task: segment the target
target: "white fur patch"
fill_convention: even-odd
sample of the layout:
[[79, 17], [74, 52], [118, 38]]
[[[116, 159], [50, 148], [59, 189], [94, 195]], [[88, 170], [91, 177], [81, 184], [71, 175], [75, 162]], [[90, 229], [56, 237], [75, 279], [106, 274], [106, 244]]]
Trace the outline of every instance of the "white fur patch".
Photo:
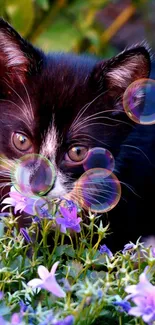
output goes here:
[[11, 38], [7, 34], [2, 31], [0, 33], [0, 52], [3, 52], [5, 55], [5, 60], [8, 68], [9, 67], [14, 67], [22, 65], [26, 65], [28, 64], [28, 60], [27, 59], [22, 52], [17, 44], [11, 40]]
[[64, 182], [66, 179], [65, 175], [63, 174], [59, 171], [58, 172], [56, 178], [55, 185], [53, 189], [49, 192], [47, 196], [50, 197], [54, 198], [58, 198], [64, 196], [67, 192], [67, 190], [64, 184]]
[[143, 77], [143, 73], [141, 69], [140, 70], [140, 66], [143, 67], [144, 61], [143, 63], [143, 57], [141, 55], [126, 59], [126, 62], [121, 64], [116, 68], [114, 68], [106, 74], [111, 80], [113, 86], [114, 85], [122, 87], [126, 87], [135, 80]]
[[55, 160], [56, 152], [58, 145], [58, 140], [57, 133], [56, 129], [54, 125], [52, 125], [52, 127], [48, 129], [48, 131], [43, 142], [41, 147], [40, 154], [48, 158], [49, 158], [49, 156], [52, 161]]
[[56, 179], [54, 187], [48, 194], [47, 196], [53, 198], [57, 198], [63, 196], [67, 193], [67, 190], [64, 184], [64, 181], [65, 183], [67, 177], [58, 170], [55, 161], [56, 153], [58, 145], [58, 137], [56, 129], [54, 125], [54, 123], [51, 128], [49, 128], [41, 147], [40, 154], [47, 158], [51, 161], [55, 168], [56, 172]]

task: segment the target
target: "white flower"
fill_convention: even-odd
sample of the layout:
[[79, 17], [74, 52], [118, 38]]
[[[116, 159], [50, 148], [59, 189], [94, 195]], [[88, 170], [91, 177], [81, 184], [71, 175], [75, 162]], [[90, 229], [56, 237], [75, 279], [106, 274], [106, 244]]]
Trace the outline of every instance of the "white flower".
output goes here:
[[29, 281], [27, 285], [32, 287], [33, 288], [42, 288], [49, 291], [55, 295], [59, 297], [65, 297], [66, 295], [62, 288], [60, 286], [57, 282], [55, 277], [55, 273], [59, 262], [56, 262], [52, 267], [51, 271], [49, 272], [45, 266], [41, 265], [38, 267], [38, 275], [40, 276], [40, 280], [39, 278], [35, 278], [35, 279]]

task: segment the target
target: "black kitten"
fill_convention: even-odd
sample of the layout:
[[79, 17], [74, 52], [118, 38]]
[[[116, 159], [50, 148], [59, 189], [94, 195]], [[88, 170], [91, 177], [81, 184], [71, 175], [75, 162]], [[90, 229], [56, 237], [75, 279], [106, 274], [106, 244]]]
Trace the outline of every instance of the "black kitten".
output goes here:
[[[45, 54], [21, 38], [11, 26], [1, 19], [0, 24], [0, 154], [12, 164], [17, 159], [28, 153], [38, 153], [49, 159], [55, 166], [57, 175], [53, 186], [47, 194], [51, 197], [58, 197], [64, 195], [73, 188], [73, 184], [83, 172], [82, 162], [86, 155], [89, 148], [98, 147], [106, 148], [113, 154], [116, 164], [114, 172], [122, 183], [122, 197], [119, 203], [108, 215], [113, 233], [106, 241], [111, 249], [119, 249], [130, 240], [135, 240], [140, 236], [155, 234], [154, 192], [155, 184], [155, 126], [147, 126], [135, 125], [125, 114], [122, 107], [122, 96], [127, 87], [135, 80], [149, 77], [150, 69], [150, 56], [146, 47], [142, 45], [136, 46], [125, 51], [107, 61], [97, 60], [83, 55], [79, 56], [73, 54], [55, 53]], [[3, 159], [1, 157], [1, 187], [7, 186], [8, 180], [4, 177], [9, 176], [9, 167], [7, 172], [2, 169]]]

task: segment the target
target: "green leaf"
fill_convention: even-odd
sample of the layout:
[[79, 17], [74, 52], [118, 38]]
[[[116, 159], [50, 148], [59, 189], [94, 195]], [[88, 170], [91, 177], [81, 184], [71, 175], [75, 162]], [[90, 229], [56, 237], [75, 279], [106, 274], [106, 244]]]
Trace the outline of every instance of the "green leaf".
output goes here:
[[36, 0], [36, 2], [40, 8], [46, 11], [49, 9], [49, 1], [47, 0]]
[[4, 16], [5, 6], [5, 0], [0, 0], [0, 16], [3, 17]]
[[58, 246], [56, 249], [55, 253], [57, 257], [59, 257], [64, 254], [67, 256], [73, 257], [75, 256], [75, 252], [73, 248], [71, 247], [73, 246], [67, 245], [60, 245], [62, 246]]
[[4, 234], [4, 232], [5, 224], [2, 222], [0, 222], [0, 237], [1, 239]]
[[11, 23], [18, 32], [25, 36], [30, 32], [34, 19], [34, 12], [33, 1], [31, 0], [23, 0], [21, 1], [17, 0], [6, 0], [6, 11]]
[[62, 16], [53, 23], [47, 30], [40, 35], [36, 41], [37, 46], [43, 47], [42, 48], [46, 51], [51, 51], [49, 50], [56, 51], [69, 51], [76, 45], [80, 38], [79, 32], [78, 32], [76, 27], [68, 19], [63, 16]]
[[10, 311], [8, 307], [7, 307], [3, 301], [2, 302], [0, 305], [0, 314], [1, 316], [8, 315]]

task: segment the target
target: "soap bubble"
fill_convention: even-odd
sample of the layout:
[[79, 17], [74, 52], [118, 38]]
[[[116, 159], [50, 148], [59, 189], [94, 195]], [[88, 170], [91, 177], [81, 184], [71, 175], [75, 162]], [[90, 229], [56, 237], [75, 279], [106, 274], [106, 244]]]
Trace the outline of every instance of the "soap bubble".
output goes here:
[[155, 81], [151, 79], [139, 79], [130, 84], [126, 90], [123, 96], [123, 106], [126, 113], [130, 119], [139, 124], [148, 125], [155, 124]]
[[103, 168], [110, 171], [108, 172], [110, 173], [114, 170], [115, 164], [114, 158], [110, 151], [104, 148], [96, 147], [91, 149], [90, 149], [86, 159], [83, 164], [84, 170], [86, 171], [93, 168]]
[[50, 161], [40, 155], [36, 154], [28, 154], [17, 160], [16, 163], [15, 163], [11, 173], [11, 180], [16, 190], [20, 192], [26, 196], [30, 196], [32, 197], [37, 195], [42, 196], [46, 194], [52, 187], [55, 180], [55, 171], [54, 167]]
[[35, 202], [33, 207], [34, 213], [34, 215], [36, 215], [41, 218], [50, 218], [52, 217], [50, 211], [51, 213], [52, 207], [52, 206], [48, 200], [46, 198], [42, 197], [40, 198]]
[[93, 212], [101, 213], [109, 211], [115, 207], [119, 201], [121, 196], [121, 186], [119, 181], [115, 175], [111, 171], [110, 175], [108, 170], [101, 168], [94, 168], [85, 172], [79, 179], [76, 183], [75, 188], [75, 194], [78, 201], [79, 205], [88, 210], [89, 208]]

